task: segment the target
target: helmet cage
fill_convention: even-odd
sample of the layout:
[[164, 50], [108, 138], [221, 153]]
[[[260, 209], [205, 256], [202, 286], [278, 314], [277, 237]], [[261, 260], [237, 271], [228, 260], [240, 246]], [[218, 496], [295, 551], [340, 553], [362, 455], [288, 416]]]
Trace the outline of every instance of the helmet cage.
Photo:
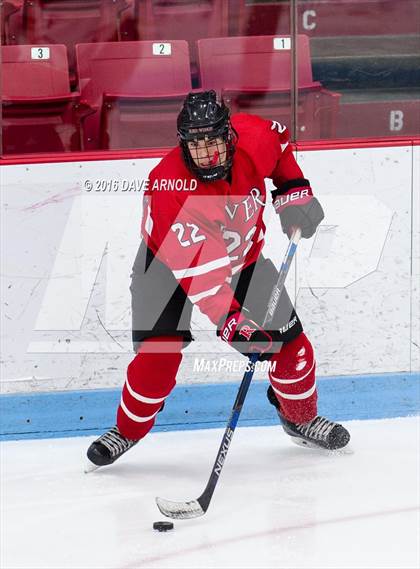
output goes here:
[[[178, 118], [178, 137], [182, 152], [184, 161], [189, 169], [202, 181], [209, 182], [225, 178], [231, 169], [237, 138], [237, 132], [232, 128], [229, 118], [229, 111], [224, 102], [220, 104], [216, 102], [216, 95], [214, 91], [189, 95]], [[203, 167], [198, 165], [191, 154], [188, 143], [202, 141], [210, 143], [216, 139], [222, 139], [227, 151], [220, 152], [218, 144], [218, 164]], [[224, 160], [220, 158], [225, 154]]]

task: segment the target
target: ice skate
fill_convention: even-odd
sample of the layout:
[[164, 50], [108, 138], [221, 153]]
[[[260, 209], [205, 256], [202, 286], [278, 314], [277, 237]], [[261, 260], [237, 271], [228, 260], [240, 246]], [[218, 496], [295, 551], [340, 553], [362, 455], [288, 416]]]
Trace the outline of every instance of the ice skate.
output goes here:
[[[108, 431], [92, 443], [88, 449], [87, 456], [90, 462], [97, 467], [108, 465], [112, 464], [114, 462], [138, 442], [137, 440], [128, 439], [121, 434], [117, 426], [114, 426]], [[87, 470], [95, 470], [95, 468], [91, 468]]]
[[329, 420], [321, 416], [317, 416], [309, 422], [296, 424], [289, 421], [281, 414], [276, 396], [271, 387], [268, 388], [267, 395], [270, 402], [275, 406], [283, 428], [285, 432], [289, 435], [294, 443], [298, 445], [313, 448], [322, 448], [330, 451], [342, 449], [350, 442], [350, 435], [346, 428], [338, 423]]

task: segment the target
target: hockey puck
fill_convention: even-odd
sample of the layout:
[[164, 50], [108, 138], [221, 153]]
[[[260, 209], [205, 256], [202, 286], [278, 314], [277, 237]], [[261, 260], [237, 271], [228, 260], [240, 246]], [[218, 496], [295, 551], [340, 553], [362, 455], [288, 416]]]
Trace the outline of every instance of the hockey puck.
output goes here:
[[165, 532], [173, 529], [174, 528], [174, 524], [172, 522], [164, 521], [153, 522], [153, 529], [154, 529], [160, 532]]

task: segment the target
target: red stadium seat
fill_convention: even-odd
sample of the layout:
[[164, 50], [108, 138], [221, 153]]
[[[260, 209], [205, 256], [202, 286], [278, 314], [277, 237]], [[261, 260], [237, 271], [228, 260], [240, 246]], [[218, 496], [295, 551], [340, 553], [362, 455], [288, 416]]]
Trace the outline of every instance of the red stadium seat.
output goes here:
[[[291, 60], [290, 37], [262, 36], [249, 36], [198, 40], [199, 70], [202, 88], [222, 91], [225, 97], [230, 103], [233, 112], [244, 111], [257, 114], [289, 124], [291, 108]], [[339, 96], [324, 89], [319, 82], [313, 81], [308, 37], [300, 34], [297, 42], [298, 58], [298, 85], [299, 89], [298, 116], [299, 139], [332, 138], [335, 134], [335, 120], [338, 107]]]
[[75, 63], [74, 47], [76, 43], [114, 41], [119, 40], [119, 20], [121, 12], [128, 7], [130, 0], [25, 0], [23, 15], [23, 26], [27, 44], [46, 44], [63, 43], [67, 46], [72, 83], [74, 79]]
[[29, 153], [80, 150], [81, 146], [80, 129], [80, 118], [88, 109], [80, 103], [79, 93], [70, 93], [70, 88], [66, 47], [62, 45], [36, 46], [21, 45], [19, 46], [2, 46], [2, 117], [3, 153]]
[[196, 40], [203, 38], [224, 36], [228, 35], [228, 0], [137, 0], [135, 5], [138, 36], [140, 40], [185, 40], [189, 42], [192, 72], [196, 76], [196, 64], [197, 60], [196, 47]]
[[176, 118], [184, 97], [191, 89], [191, 80], [187, 42], [179, 40], [170, 42], [160, 43], [149, 41], [82, 44], [76, 46], [78, 76], [82, 97], [96, 112], [84, 120], [84, 149], [167, 147], [176, 143]]

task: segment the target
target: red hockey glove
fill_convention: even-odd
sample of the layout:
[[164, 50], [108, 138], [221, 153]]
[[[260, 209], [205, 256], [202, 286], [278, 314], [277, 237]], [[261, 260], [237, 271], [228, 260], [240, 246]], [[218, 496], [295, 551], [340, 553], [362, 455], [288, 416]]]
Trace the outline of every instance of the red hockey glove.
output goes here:
[[218, 332], [221, 339], [232, 345], [236, 349], [244, 355], [248, 355], [253, 352], [263, 353], [269, 351], [272, 345], [272, 340], [271, 336], [252, 320], [247, 317], [247, 311], [243, 308], [241, 313], [240, 311], [230, 313]]
[[323, 210], [318, 200], [314, 197], [308, 180], [302, 179], [291, 180], [285, 183], [279, 188], [271, 192], [273, 197], [273, 204], [276, 211], [279, 214], [283, 231], [290, 237], [294, 226], [300, 228], [302, 233], [302, 237], [307, 238], [312, 237], [321, 221], [325, 218]]

